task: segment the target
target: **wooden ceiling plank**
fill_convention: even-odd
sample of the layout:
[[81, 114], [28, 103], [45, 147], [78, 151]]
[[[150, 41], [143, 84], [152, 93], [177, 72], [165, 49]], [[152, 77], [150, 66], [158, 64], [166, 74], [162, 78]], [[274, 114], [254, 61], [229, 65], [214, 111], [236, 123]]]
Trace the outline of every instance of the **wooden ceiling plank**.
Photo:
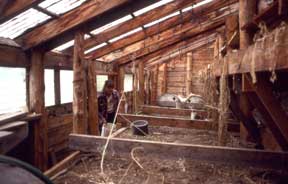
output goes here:
[[[12, 0], [14, 1], [8, 0], [8, 1], [5, 5], [3, 9], [2, 13], [0, 13], [0, 24], [1, 24], [6, 21], [20, 13], [25, 11], [35, 6], [45, 0]], [[1, 11], [1, 7], [0, 9]]]
[[90, 0], [77, 8], [65, 14], [59, 18], [51, 21], [43, 25], [38, 27], [24, 35], [21, 39], [22, 45], [25, 50], [30, 49], [50, 40], [54, 38], [58, 35], [62, 34], [102, 14], [108, 11], [125, 4], [129, 2], [129, 0]]
[[130, 36], [110, 44], [110, 45], [100, 48], [93, 52], [88, 54], [88, 57], [91, 56], [91, 58], [97, 58], [109, 53], [127, 46], [136, 42], [144, 39], [147, 37], [152, 36], [173, 27], [185, 22], [190, 21], [196, 16], [197, 17], [201, 17], [203, 20], [203, 16], [227, 6], [228, 6], [237, 2], [239, 1], [235, 0], [231, 1], [221, 0], [216, 0], [218, 1], [213, 1], [209, 3], [206, 5], [198, 7], [193, 10], [193, 13], [189, 12], [186, 12], [181, 15], [183, 16], [177, 16], [172, 18], [153, 26], [149, 27], [145, 29], [145, 32], [143, 31], [136, 33]]
[[89, 39], [85, 41], [84, 45], [85, 49], [87, 49], [100, 44], [115, 37], [142, 26], [146, 24], [159, 19], [165, 16], [175, 12], [188, 6], [192, 5], [196, 3], [201, 2], [201, 0], [178, 0], [167, 4], [163, 6], [161, 6], [141, 15], [137, 16], [134, 18], [126, 22], [116, 26], [103, 32], [96, 37], [96, 39]]

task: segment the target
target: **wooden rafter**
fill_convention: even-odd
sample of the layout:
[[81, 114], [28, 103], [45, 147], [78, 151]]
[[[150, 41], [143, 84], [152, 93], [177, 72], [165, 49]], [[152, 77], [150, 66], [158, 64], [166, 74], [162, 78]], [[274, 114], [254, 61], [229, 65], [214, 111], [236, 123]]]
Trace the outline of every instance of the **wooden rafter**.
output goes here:
[[177, 0], [160, 7], [154, 9], [148, 12], [134, 18], [126, 22], [116, 26], [103, 32], [100, 36], [96, 37], [96, 39], [90, 39], [86, 40], [84, 45], [85, 49], [87, 49], [100, 44], [113, 38], [120, 35], [137, 28], [142, 26], [143, 25], [163, 17], [188, 6], [201, 1], [202, 0]]
[[193, 24], [182, 29], [176, 33], [172, 35], [167, 35], [163, 37], [160, 41], [155, 41], [153, 40], [151, 45], [145, 47], [141, 46], [137, 48], [134, 52], [130, 53], [127, 54], [113, 61], [114, 62], [118, 64], [123, 64], [127, 62], [129, 62], [131, 55], [132, 55], [137, 59], [144, 56], [156, 51], [160, 50], [168, 46], [176, 43], [182, 40], [188, 39], [204, 33], [222, 26], [224, 23], [224, 19], [220, 19], [215, 22], [209, 23], [206, 22], [206, 24], [200, 26], [197, 24]]
[[[16, 15], [34, 6], [35, 6], [45, 0], [12, 0], [14, 1], [8, 0], [6, 3], [3, 1], [4, 2], [3, 11], [1, 11], [1, 6], [0, 9], [0, 24], [6, 21]], [[1, 2], [0, 5], [2, 5]]]
[[[209, 3], [206, 5], [198, 7], [193, 10], [193, 13], [189, 12], [182, 13], [182, 15], [173, 17], [165, 21], [145, 29], [128, 37], [112, 43], [93, 52], [89, 54], [88, 53], [88, 57], [95, 58], [97, 58], [109, 53], [127, 46], [132, 44], [136, 42], [164, 31], [180, 24], [191, 21], [194, 17], [201, 17], [202, 20], [204, 15], [207, 16], [207, 14], [213, 12], [222, 8], [228, 6], [237, 2], [236, 0], [231, 1], [221, 0], [216, 0], [218, 1], [213, 1]], [[102, 38], [102, 34], [99, 34], [99, 39]], [[94, 40], [96, 39], [92, 39], [90, 40]]]
[[36, 28], [30, 32], [29, 32], [22, 37], [22, 45], [25, 49], [29, 49], [45, 42], [56, 37], [56, 36], [64, 33], [69, 30], [74, 28], [112, 9], [121, 6], [130, 1], [128, 0], [91, 0], [83, 4], [77, 8], [65, 14], [58, 19], [49, 22], [41, 26]]

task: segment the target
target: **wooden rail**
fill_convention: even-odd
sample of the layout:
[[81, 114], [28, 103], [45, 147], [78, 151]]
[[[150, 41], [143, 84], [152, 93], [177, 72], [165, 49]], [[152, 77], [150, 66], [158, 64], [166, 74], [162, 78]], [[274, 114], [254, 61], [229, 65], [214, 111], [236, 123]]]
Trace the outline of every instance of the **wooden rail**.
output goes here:
[[[123, 156], [130, 156], [131, 150], [136, 147], [143, 147], [144, 155], [148, 155], [152, 158], [155, 158], [176, 160], [180, 158], [185, 159], [192, 160], [192, 159], [224, 163], [226, 164], [250, 166], [265, 168], [288, 169], [288, 153], [282, 152], [278, 152], [262, 151], [250, 149], [237, 148], [233, 148], [213, 146], [208, 146], [187, 144], [171, 143], [166, 143], [149, 141], [143, 140], [135, 140], [115, 138], [111, 138], [110, 143], [108, 149], [108, 153], [112, 153], [113, 148], [113, 153], [122, 155]], [[96, 136], [92, 136], [75, 134], [71, 134], [69, 140], [69, 145], [71, 149], [79, 150], [87, 152], [99, 152], [99, 148], [103, 147], [106, 142], [107, 138]]]

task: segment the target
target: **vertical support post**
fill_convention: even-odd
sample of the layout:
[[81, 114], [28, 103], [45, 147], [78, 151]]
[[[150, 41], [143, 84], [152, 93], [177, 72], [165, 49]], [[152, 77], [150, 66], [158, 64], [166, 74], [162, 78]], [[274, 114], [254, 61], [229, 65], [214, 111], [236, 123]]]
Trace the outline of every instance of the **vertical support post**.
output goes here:
[[84, 55], [84, 51], [81, 49], [84, 47], [82, 47], [84, 39], [84, 34], [81, 32], [77, 32], [75, 38], [74, 50], [73, 59], [73, 70], [74, 74], [73, 89], [73, 131], [74, 133], [85, 134], [87, 133], [87, 120], [88, 122], [87, 113], [87, 90], [86, 75], [84, 63], [82, 56]]
[[[254, 14], [255, 16], [256, 11], [256, 7], [257, 3], [256, 0], [239, 0], [239, 22], [240, 42], [240, 49], [246, 49], [250, 45], [253, 43], [253, 35], [246, 30], [242, 30], [241, 28], [246, 24], [252, 21]], [[248, 98], [247, 94], [246, 94], [242, 92], [240, 95], [240, 108], [246, 118], [247, 119], [251, 119], [253, 118], [252, 113], [253, 107]], [[241, 138], [242, 139], [246, 140], [247, 134], [247, 132], [243, 131], [239, 133]], [[243, 74], [242, 77], [242, 81], [244, 77], [244, 75]], [[242, 124], [243, 126], [243, 121]]]
[[138, 83], [139, 85], [138, 76], [138, 66], [139, 65], [135, 66], [135, 68], [133, 80], [133, 111], [135, 114], [138, 110]]
[[241, 28], [245, 25], [251, 21], [252, 21], [253, 17], [256, 13], [257, 1], [255, 0], [239, 0], [239, 13], [240, 37], [240, 49], [245, 49], [250, 45], [252, 44], [253, 40], [253, 34], [250, 33], [246, 30], [242, 30]]
[[120, 66], [118, 70], [118, 91], [120, 92], [124, 92], [124, 86], [125, 72], [125, 68], [124, 66]]
[[151, 103], [152, 105], [156, 105], [157, 103], [157, 93], [158, 79], [159, 67], [157, 64], [152, 74], [153, 75], [151, 81], [152, 85], [151, 88], [152, 86], [151, 93]]
[[47, 118], [45, 112], [45, 95], [44, 72], [44, 66], [43, 61], [44, 53], [40, 50], [33, 50], [31, 58], [31, 65], [29, 73], [29, 108], [30, 112], [41, 113], [42, 115], [41, 120], [34, 125], [34, 154], [35, 152], [34, 162], [35, 166], [42, 170], [46, 170], [47, 168], [48, 155], [47, 132]]
[[55, 101], [55, 105], [60, 105], [61, 103], [61, 94], [60, 79], [60, 69], [58, 68], [57, 67], [54, 71], [54, 85]]
[[167, 91], [167, 63], [164, 63], [163, 66], [163, 71], [162, 80], [160, 84], [161, 86], [161, 95], [166, 93]]
[[95, 62], [91, 61], [86, 61], [87, 83], [87, 96], [88, 101], [87, 105], [88, 111], [88, 133], [92, 135], [99, 135], [98, 116], [98, 107], [97, 90], [96, 71]]
[[186, 96], [190, 95], [190, 94], [192, 91], [192, 66], [193, 56], [191, 52], [187, 53], [186, 69]]
[[144, 105], [145, 92], [144, 87], [145, 89], [145, 83], [144, 68], [144, 63], [142, 62], [141, 61], [138, 65], [138, 73], [139, 89], [139, 105]]

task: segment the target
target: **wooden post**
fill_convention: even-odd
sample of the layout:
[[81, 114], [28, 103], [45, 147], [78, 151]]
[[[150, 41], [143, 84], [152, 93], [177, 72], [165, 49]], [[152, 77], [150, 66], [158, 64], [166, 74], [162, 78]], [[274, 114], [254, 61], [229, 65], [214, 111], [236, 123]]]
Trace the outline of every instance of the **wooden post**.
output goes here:
[[44, 70], [43, 59], [44, 55], [42, 51], [38, 50], [33, 50], [32, 52], [30, 72], [29, 73], [29, 101], [30, 99], [29, 105], [29, 109], [31, 113], [35, 112], [36, 113], [41, 113], [42, 115], [40, 121], [35, 123], [34, 128], [34, 155], [35, 153], [34, 162], [35, 166], [42, 170], [47, 170], [48, 153], [47, 132], [47, 118], [45, 112], [45, 93], [44, 74]]
[[[245, 49], [249, 47], [253, 42], [253, 35], [246, 30], [242, 30], [241, 28], [248, 23], [253, 20], [253, 16], [256, 14], [256, 10], [257, 4], [256, 0], [239, 0], [239, 22], [240, 42], [240, 49]], [[253, 118], [252, 113], [253, 107], [248, 98], [247, 94], [246, 94], [242, 92], [240, 95], [240, 108], [247, 120]], [[246, 140], [247, 134], [247, 132], [243, 131], [239, 133], [241, 138], [242, 139]], [[242, 80], [244, 79], [244, 75], [242, 75]]]
[[118, 91], [120, 92], [124, 92], [124, 86], [125, 72], [125, 68], [124, 66], [120, 66], [118, 70]]
[[158, 79], [159, 67], [157, 64], [152, 74], [153, 75], [151, 81], [152, 86], [151, 87], [151, 103], [152, 105], [156, 105], [157, 103], [157, 93]]
[[253, 40], [253, 34], [250, 33], [246, 30], [242, 30], [241, 28], [248, 23], [253, 20], [253, 16], [256, 14], [257, 0], [239, 0], [239, 16], [240, 34], [240, 49], [244, 49], [251, 45]]
[[73, 132], [75, 133], [86, 134], [87, 132], [87, 120], [88, 122], [87, 115], [87, 93], [86, 74], [85, 69], [84, 62], [82, 59], [83, 54], [84, 56], [84, 51], [82, 50], [82, 46], [84, 39], [84, 34], [79, 32], [77, 32], [75, 38], [74, 48], [73, 61], [73, 70], [74, 74], [73, 89]]
[[167, 91], [167, 63], [164, 63], [162, 67], [163, 69], [162, 76], [162, 80], [160, 84], [161, 86], [161, 95], [165, 94]]
[[150, 81], [151, 77], [151, 73], [149, 69], [147, 72], [146, 70], [146, 73], [145, 82], [146, 80], [145, 85], [145, 89], [146, 93], [145, 100], [146, 104], [150, 104], [151, 101], [149, 100], [151, 100], [150, 95], [151, 97], [150, 93], [151, 95], [151, 79]]
[[190, 94], [192, 91], [192, 64], [193, 58], [192, 58], [193, 56], [191, 52], [187, 53], [186, 71], [186, 96], [190, 95]]
[[88, 113], [88, 129], [89, 134], [94, 135], [99, 135], [98, 116], [98, 107], [97, 90], [96, 71], [95, 66], [95, 62], [91, 61], [85, 61], [87, 62], [86, 64], [87, 70], [86, 68], [87, 76], [87, 93], [88, 101], [87, 105]]
[[135, 70], [133, 74], [133, 111], [135, 114], [138, 110], [137, 105], [138, 107], [138, 83], [139, 85], [138, 80], [138, 66], [135, 66]]
[[54, 85], [55, 101], [55, 105], [60, 105], [61, 103], [61, 94], [60, 79], [60, 71], [58, 68], [54, 70]]
[[145, 92], [144, 87], [145, 89], [145, 83], [144, 68], [144, 63], [142, 62], [141, 61], [138, 65], [138, 73], [139, 89], [139, 104], [137, 105], [142, 105], [144, 104]]

